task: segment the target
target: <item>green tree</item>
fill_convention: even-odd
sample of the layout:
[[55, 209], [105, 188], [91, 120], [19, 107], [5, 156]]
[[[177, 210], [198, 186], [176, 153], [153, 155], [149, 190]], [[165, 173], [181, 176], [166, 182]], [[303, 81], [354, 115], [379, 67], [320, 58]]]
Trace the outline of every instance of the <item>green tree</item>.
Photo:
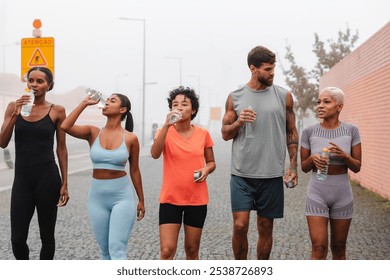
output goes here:
[[330, 39], [327, 40], [328, 46], [320, 39], [318, 34], [315, 32], [315, 41], [313, 45], [313, 51], [315, 54], [317, 60], [312, 70], [307, 70], [303, 67], [298, 65], [295, 60], [295, 57], [290, 45], [285, 46], [287, 51], [285, 57], [290, 64], [288, 69], [283, 69], [286, 84], [291, 90], [296, 100], [295, 103], [295, 107], [297, 112], [298, 120], [302, 123], [302, 119], [308, 115], [308, 110], [315, 112], [315, 106], [319, 91], [319, 79], [336, 64], [352, 51], [359, 37], [358, 34], [358, 30], [353, 36], [348, 25], [345, 31], [339, 31], [337, 41]]

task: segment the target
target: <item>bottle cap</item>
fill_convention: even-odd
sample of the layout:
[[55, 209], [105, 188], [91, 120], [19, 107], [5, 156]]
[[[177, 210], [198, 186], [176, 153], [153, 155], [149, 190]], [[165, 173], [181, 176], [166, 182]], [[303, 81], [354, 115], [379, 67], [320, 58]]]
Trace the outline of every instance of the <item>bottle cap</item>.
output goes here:
[[25, 92], [30, 92], [30, 89], [29, 88], [25, 88]]
[[322, 152], [327, 153], [328, 152], [328, 148], [324, 148], [323, 147]]

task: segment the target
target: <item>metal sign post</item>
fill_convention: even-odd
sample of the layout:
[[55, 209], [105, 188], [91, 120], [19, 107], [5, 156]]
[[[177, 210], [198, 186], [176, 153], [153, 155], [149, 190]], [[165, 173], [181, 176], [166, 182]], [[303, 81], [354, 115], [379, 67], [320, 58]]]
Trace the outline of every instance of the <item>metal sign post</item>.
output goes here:
[[28, 81], [26, 75], [30, 68], [42, 66], [50, 69], [54, 75], [54, 37], [41, 37], [41, 30], [39, 29], [41, 26], [41, 21], [37, 18], [33, 23], [34, 28], [33, 33], [34, 38], [22, 38], [21, 43], [22, 56], [21, 59], [21, 80], [24, 82]]

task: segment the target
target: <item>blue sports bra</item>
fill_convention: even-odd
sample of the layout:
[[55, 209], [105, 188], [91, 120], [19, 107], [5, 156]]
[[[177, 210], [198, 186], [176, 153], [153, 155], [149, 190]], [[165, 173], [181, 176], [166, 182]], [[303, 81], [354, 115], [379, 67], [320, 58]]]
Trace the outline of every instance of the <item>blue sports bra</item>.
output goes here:
[[92, 161], [93, 169], [107, 169], [112, 170], [125, 171], [126, 164], [129, 157], [129, 153], [126, 146], [123, 132], [123, 140], [121, 144], [118, 148], [111, 150], [106, 149], [100, 146], [100, 136], [101, 130], [93, 143], [90, 150], [90, 157]]

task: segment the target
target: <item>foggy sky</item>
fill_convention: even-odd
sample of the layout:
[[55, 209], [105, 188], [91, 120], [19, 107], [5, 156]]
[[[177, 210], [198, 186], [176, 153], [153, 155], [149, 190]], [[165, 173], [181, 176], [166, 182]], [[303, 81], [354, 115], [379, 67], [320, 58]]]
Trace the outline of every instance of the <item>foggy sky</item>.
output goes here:
[[[146, 19], [146, 83], [154, 83], [146, 86], [147, 123], [153, 121], [162, 122], [168, 108], [165, 98], [170, 90], [180, 84], [180, 57], [182, 64], [181, 79], [183, 84], [194, 88], [201, 95], [201, 117], [208, 119], [207, 106], [223, 106], [228, 93], [249, 80], [250, 75], [246, 62], [247, 53], [256, 45], [264, 45], [279, 54], [275, 83], [284, 86], [284, 79], [280, 66], [289, 67], [284, 57], [286, 44], [291, 44], [297, 63], [307, 68], [313, 67], [315, 58], [312, 49], [315, 32], [324, 41], [330, 38], [337, 38], [338, 32], [349, 26], [353, 32], [358, 30], [360, 38], [357, 45], [365, 41], [389, 21], [390, 0], [358, 0], [296, 1], [280, 0], [268, 1], [254, 0], [226, 1], [198, 0], [173, 0], [169, 1], [149, 0], [138, 1], [134, 0], [78, 0], [59, 1], [47, 0], [0, 0], [0, 43], [6, 52], [6, 72], [20, 75], [20, 46], [11, 46], [12, 42], [20, 42], [22, 38], [32, 37], [32, 22], [36, 17], [42, 20], [42, 37], [55, 37], [55, 94], [61, 94], [80, 86], [93, 87], [108, 94], [117, 91], [127, 94], [132, 101], [136, 119], [140, 114], [142, 87], [143, 22], [118, 19], [122, 17]], [[178, 59], [167, 59], [174, 56]]]

